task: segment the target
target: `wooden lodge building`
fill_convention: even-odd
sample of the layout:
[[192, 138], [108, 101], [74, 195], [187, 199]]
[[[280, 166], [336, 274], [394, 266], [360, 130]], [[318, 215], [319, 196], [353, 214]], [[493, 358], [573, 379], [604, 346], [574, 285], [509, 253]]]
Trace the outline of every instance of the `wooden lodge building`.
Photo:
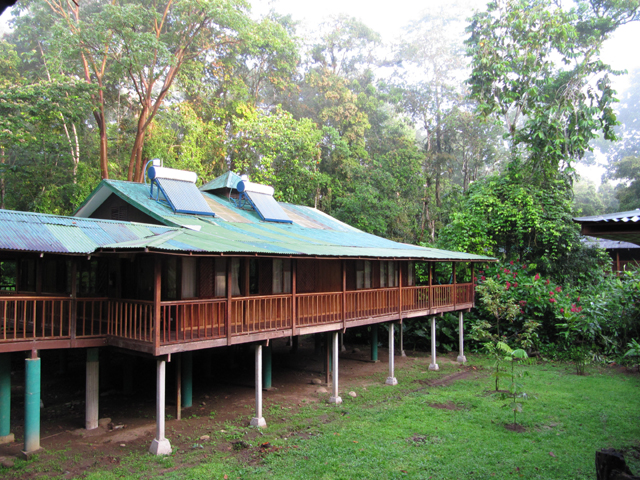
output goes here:
[[[333, 392], [330, 402], [340, 403], [338, 379], [338, 333], [359, 326], [389, 322], [389, 384], [396, 384], [393, 368], [394, 325], [413, 317], [432, 316], [432, 369], [437, 369], [435, 350], [435, 315], [458, 310], [462, 328], [462, 313], [474, 306], [473, 264], [490, 258], [399, 243], [359, 231], [313, 208], [277, 202], [272, 187], [252, 183], [230, 172], [197, 189], [195, 174], [152, 165], [147, 185], [104, 179], [72, 217], [0, 210], [0, 442], [14, 441], [10, 432], [11, 352], [25, 352], [25, 455], [40, 449], [40, 349], [85, 349], [87, 353], [86, 374], [86, 429], [98, 427], [98, 348], [116, 347], [115, 354], [126, 350], [157, 359], [156, 436], [150, 450], [157, 455], [171, 453], [171, 445], [164, 435], [166, 362], [173, 356], [189, 356], [192, 351], [249, 343], [255, 345], [256, 413], [250, 424], [262, 427], [262, 352], [272, 339], [324, 332], [331, 332]], [[416, 283], [416, 264], [426, 267], [429, 282]], [[435, 281], [436, 268], [447, 269], [446, 281]], [[459, 361], [464, 361], [461, 327]]]

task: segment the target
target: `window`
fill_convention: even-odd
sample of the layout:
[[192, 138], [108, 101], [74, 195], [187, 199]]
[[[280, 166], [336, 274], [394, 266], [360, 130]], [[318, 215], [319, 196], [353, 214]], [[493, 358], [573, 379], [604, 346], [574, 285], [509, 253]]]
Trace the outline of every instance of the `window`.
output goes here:
[[231, 271], [232, 279], [231, 277], [232, 285], [232, 296], [241, 296], [240, 285], [240, 269], [241, 263], [240, 258], [231, 258]]
[[408, 262], [407, 265], [407, 276], [406, 283], [407, 281], [407, 286], [414, 286], [415, 284], [415, 263], [413, 262]]
[[196, 277], [197, 279], [196, 260], [194, 257], [183, 257], [182, 262], [182, 277], [181, 281], [182, 285], [182, 299], [196, 298]]
[[356, 263], [356, 289], [370, 289], [372, 286], [372, 274], [371, 261], [358, 260]]
[[291, 259], [273, 259], [273, 268], [272, 273], [273, 277], [272, 282], [272, 291], [274, 294], [283, 293], [291, 293]]
[[398, 271], [396, 262], [392, 261], [380, 261], [380, 288], [389, 287], [393, 287], [398, 286]]
[[17, 262], [14, 260], [4, 260], [0, 262], [0, 290], [7, 291], [16, 291], [17, 281]]
[[215, 297], [226, 297], [226, 266], [227, 258], [215, 258], [215, 263], [214, 286], [215, 284], [214, 293]]

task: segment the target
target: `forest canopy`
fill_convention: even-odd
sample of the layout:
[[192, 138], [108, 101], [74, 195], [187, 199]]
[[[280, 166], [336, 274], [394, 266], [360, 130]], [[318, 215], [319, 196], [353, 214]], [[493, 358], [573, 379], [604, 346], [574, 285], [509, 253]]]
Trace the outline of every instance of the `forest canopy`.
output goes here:
[[[600, 59], [601, 46], [619, 26], [638, 19], [638, 0], [586, 0], [562, 5], [550, 0], [493, 0], [466, 21], [466, 34], [451, 34], [467, 13], [457, 1], [429, 11], [406, 27], [402, 40], [390, 45], [360, 20], [342, 15], [330, 17], [314, 32], [303, 31], [291, 17], [272, 12], [260, 18], [251, 15], [251, 4], [241, 0], [95, 0], [77, 3], [58, 0], [26, 0], [12, 9], [12, 31], [0, 40], [0, 208], [70, 214], [103, 177], [143, 182], [143, 164], [157, 156], [168, 166], [196, 171], [203, 182], [232, 169], [275, 187], [279, 200], [313, 206], [368, 232], [396, 240], [521, 259], [547, 254], [550, 262], [561, 262], [580, 246], [572, 215], [638, 207], [639, 164], [634, 124], [639, 75], [619, 106], [610, 80], [618, 74]], [[604, 183], [599, 189], [577, 181], [576, 162], [589, 161], [594, 143], [611, 160], [607, 176], [619, 184]]]

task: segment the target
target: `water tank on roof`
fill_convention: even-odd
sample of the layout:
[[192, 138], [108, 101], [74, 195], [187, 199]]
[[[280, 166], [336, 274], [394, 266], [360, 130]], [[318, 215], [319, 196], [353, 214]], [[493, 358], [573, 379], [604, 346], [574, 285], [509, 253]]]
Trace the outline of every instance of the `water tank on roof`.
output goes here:
[[149, 179], [153, 181], [158, 178], [162, 179], [163, 178], [173, 180], [177, 180], [191, 183], [195, 183], [197, 179], [197, 174], [194, 172], [169, 168], [157, 166], [151, 166], [148, 171], [148, 175]]
[[265, 185], [254, 183], [247, 181], [241, 180], [237, 185], [237, 191], [241, 193], [246, 192], [258, 193], [273, 196], [275, 191], [273, 187]]

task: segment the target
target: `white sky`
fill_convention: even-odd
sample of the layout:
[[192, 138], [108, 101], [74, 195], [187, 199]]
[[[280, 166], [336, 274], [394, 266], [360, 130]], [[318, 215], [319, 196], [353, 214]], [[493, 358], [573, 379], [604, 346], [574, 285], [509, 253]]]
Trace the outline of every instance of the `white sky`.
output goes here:
[[[487, 0], [428, 0], [424, 1], [408, 0], [323, 0], [319, 1], [299, 0], [250, 0], [254, 17], [264, 15], [272, 9], [281, 14], [291, 14], [294, 20], [302, 22], [299, 31], [302, 34], [315, 30], [319, 24], [332, 15], [345, 14], [359, 19], [366, 25], [381, 34], [384, 43], [390, 43], [400, 39], [408, 24], [417, 19], [430, 9], [438, 9], [455, 4], [466, 4], [469, 12], [463, 17], [469, 17], [474, 9], [483, 9]], [[640, 66], [640, 56], [632, 49], [640, 45], [640, 29], [637, 24], [628, 24], [617, 30], [614, 35], [604, 46], [601, 58], [615, 69], [631, 71]], [[603, 171], [596, 166], [590, 167], [579, 166], [579, 173], [599, 184]], [[614, 80], [614, 87], [621, 93], [628, 84], [624, 76]], [[6, 22], [10, 16], [8, 10], [0, 18], [0, 35], [7, 30]]]

